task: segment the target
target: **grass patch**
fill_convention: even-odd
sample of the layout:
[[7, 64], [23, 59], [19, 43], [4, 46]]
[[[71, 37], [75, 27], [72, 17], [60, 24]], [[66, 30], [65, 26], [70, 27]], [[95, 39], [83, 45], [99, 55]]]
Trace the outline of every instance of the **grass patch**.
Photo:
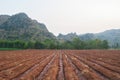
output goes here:
[[0, 48], [1, 51], [4, 50], [2, 51], [7, 50], [21, 50], [23, 49], [15, 48]]

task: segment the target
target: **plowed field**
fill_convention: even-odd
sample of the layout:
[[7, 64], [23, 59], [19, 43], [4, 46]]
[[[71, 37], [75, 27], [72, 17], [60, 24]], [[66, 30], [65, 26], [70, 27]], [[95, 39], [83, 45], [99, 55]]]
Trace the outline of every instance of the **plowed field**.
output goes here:
[[0, 80], [120, 80], [120, 51], [118, 50], [18, 50], [14, 51], [0, 51]]

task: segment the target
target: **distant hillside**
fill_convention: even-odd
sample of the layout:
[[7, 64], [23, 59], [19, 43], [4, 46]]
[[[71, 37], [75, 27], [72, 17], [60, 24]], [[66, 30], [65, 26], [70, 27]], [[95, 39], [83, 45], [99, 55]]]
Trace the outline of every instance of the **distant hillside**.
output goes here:
[[120, 46], [120, 29], [110, 29], [112, 30], [107, 30], [103, 32], [95, 34], [95, 37], [103, 40], [108, 40], [110, 44], [110, 45], [114, 45], [118, 43]]
[[42, 41], [46, 39], [55, 39], [55, 36], [47, 30], [46, 26], [42, 23], [40, 23], [35, 20], [33, 20], [30, 18], [24, 13], [19, 13], [11, 16], [7, 15], [1, 15], [0, 18], [0, 39], [5, 40], [21, 40], [28, 41], [32, 40], [33, 41], [37, 40]]
[[78, 37], [79, 36], [75, 33], [70, 33], [66, 35], [60, 34], [56, 37], [60, 40], [70, 40], [70, 41], [74, 38]]
[[95, 34], [91, 33], [81, 34], [83, 35], [77, 35], [73, 33], [70, 33], [66, 35], [60, 34], [60, 36], [59, 34], [57, 38], [61, 40], [70, 40], [70, 42], [73, 38], [77, 37], [81, 39], [82, 40], [87, 40], [96, 39], [107, 40], [108, 41], [110, 46], [112, 46], [118, 44], [120, 45], [120, 29], [110, 29], [112, 30], [107, 30], [103, 32]]
[[86, 40], [97, 39], [106, 40], [108, 41], [110, 46], [117, 45], [117, 44], [120, 45], [120, 29], [115, 29], [107, 30], [103, 32], [95, 34], [91, 33], [84, 34], [80, 35], [78, 35], [75, 33], [70, 33], [66, 35], [60, 34], [56, 37], [50, 32], [48, 30], [45, 25], [45, 24], [37, 22], [36, 20], [33, 20], [30, 18], [24, 13], [19, 13], [11, 16], [7, 15], [0, 15], [0, 40], [15, 40], [32, 41], [44, 41], [46, 39], [56, 39], [56, 38], [60, 41], [70, 40], [69, 41], [73, 40], [73, 38], [80, 38], [82, 40]]
[[0, 25], [7, 21], [10, 17], [9, 15], [0, 15]]
[[60, 33], [57, 37], [57, 39], [62, 40], [66, 40], [71, 41], [75, 38], [80, 38], [82, 40], [88, 40], [96, 38], [95, 37], [95, 35], [91, 33], [84, 34], [80, 35], [78, 35], [75, 33], [69, 33], [65, 35], [61, 34]]

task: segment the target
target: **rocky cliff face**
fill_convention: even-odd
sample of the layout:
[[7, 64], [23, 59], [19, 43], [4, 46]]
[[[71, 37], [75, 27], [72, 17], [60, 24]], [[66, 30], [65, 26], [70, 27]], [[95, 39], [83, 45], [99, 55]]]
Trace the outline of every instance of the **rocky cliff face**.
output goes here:
[[39, 41], [40, 40], [42, 41], [46, 39], [55, 39], [55, 36], [51, 33], [49, 32], [45, 25], [45, 24], [37, 22], [36, 20], [33, 20], [30, 18], [24, 13], [20, 13], [10, 16], [1, 16], [0, 19], [0, 39], [5, 40], [22, 40], [26, 41], [33, 40], [31, 41], [37, 40]]

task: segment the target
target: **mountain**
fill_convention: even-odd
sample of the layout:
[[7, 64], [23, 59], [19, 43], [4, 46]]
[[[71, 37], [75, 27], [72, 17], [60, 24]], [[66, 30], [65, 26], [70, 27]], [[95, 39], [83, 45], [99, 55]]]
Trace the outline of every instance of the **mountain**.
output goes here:
[[111, 46], [112, 45], [113, 45], [118, 43], [120, 46], [120, 29], [110, 29], [112, 30], [107, 30], [103, 32], [95, 34], [95, 37], [102, 40], [107, 40]]
[[95, 38], [95, 35], [92, 33], [88, 33], [84, 34], [77, 36], [82, 40], [91, 40]]
[[60, 34], [56, 37], [50, 32], [48, 30], [45, 25], [46, 24], [40, 23], [39, 22], [28, 17], [27, 14], [23, 13], [19, 13], [11, 16], [7, 15], [0, 15], [0, 40], [15, 40], [32, 41], [44, 41], [46, 39], [58, 39], [60, 41], [70, 40], [70, 41], [74, 39], [75, 38], [80, 38], [82, 40], [86, 40], [97, 39], [106, 40], [108, 41], [110, 46], [112, 46], [116, 44], [119, 44], [120, 46], [120, 29], [116, 29], [106, 30], [106, 31], [94, 34], [92, 33], [88, 33], [80, 35], [78, 35], [75, 33], [70, 33], [65, 35], [61, 34]]
[[70, 34], [62, 35], [64, 34], [60, 34], [56, 37], [60, 40], [73, 40], [71, 39], [75, 38], [79, 36], [75, 33], [68, 33]]
[[7, 21], [10, 17], [9, 15], [0, 15], [0, 25]]
[[1, 39], [4, 40], [18, 40], [31, 41], [35, 41], [37, 40], [42, 41], [46, 39], [54, 39], [56, 38], [53, 34], [49, 32], [45, 25], [42, 23], [40, 23], [35, 20], [33, 20], [26, 15], [28, 14], [23, 13], [19, 13], [11, 16], [7, 15], [1, 15], [0, 18], [0, 41]]
[[77, 35], [73, 33], [70, 33], [66, 35], [60, 34], [57, 36], [57, 38], [63, 40], [67, 40], [71, 41], [72, 40], [76, 37], [81, 39], [82, 40], [89, 40], [96, 39], [107, 40], [108, 41], [110, 46], [112, 46], [118, 44], [120, 45], [120, 29], [113, 29], [109, 30], [106, 30], [106, 31], [94, 34], [92, 33], [88, 33], [80, 35]]
[[82, 40], [90, 40], [95, 38], [95, 35], [92, 33], [88, 33], [80, 35], [78, 35], [75, 33], [69, 33], [65, 35], [61, 34], [60, 33], [57, 37], [57, 39], [62, 40], [66, 40], [71, 41], [75, 38], [80, 38]]

